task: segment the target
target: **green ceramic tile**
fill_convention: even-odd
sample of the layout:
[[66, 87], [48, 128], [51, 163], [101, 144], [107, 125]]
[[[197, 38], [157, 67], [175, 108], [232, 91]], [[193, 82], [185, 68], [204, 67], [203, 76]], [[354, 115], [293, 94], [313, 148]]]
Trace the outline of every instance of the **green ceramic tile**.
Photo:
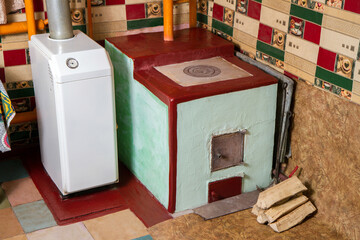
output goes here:
[[350, 91], [352, 91], [352, 87], [353, 81], [347, 78], [341, 76], [329, 71], [324, 69], [320, 67], [317, 67], [315, 76], [321, 79], [336, 85]]
[[230, 26], [222, 22], [218, 21], [214, 19], [212, 21], [212, 28], [214, 28], [232, 37], [233, 35], [233, 28]]
[[0, 182], [5, 182], [19, 179], [24, 178], [29, 176], [28, 173], [24, 167], [21, 160], [19, 159], [8, 159], [10, 160], [0, 161]]
[[143, 19], [127, 21], [127, 29], [129, 30], [142, 28], [151, 27], [159, 26], [163, 25], [163, 18], [151, 18], [147, 19]]
[[292, 4], [290, 12], [290, 16], [291, 15], [307, 20], [318, 24], [321, 25], [322, 23], [323, 14], [319, 12], [313, 11], [309, 9], [293, 4]]
[[30, 138], [30, 131], [18, 131], [20, 132], [16, 132], [10, 133], [10, 140], [13, 142], [21, 140], [28, 139]]
[[11, 99], [21, 98], [25, 97], [29, 97], [34, 96], [34, 89], [32, 88], [22, 88], [24, 89], [10, 90], [7, 91], [10, 98]]
[[20, 223], [25, 233], [27, 233], [46, 228], [51, 227], [57, 225], [50, 211], [46, 205], [43, 200], [34, 202], [25, 204], [17, 206], [13, 208], [14, 212]]
[[1, 187], [0, 185], [0, 209], [8, 208], [11, 207], [10, 202], [8, 200], [6, 195], [4, 191]]
[[208, 16], [206, 15], [200, 14], [202, 13], [197, 13], [197, 21], [202, 22], [200, 23], [208, 24]]
[[260, 3], [262, 3], [262, 0], [252, 0]]
[[271, 46], [267, 44], [260, 41], [257, 41], [257, 45], [256, 49], [260, 51], [273, 57], [282, 61], [284, 61], [284, 51], [281, 50], [277, 48]]
[[86, 25], [76, 25], [78, 26], [73, 26], [73, 30], [79, 30], [86, 34]]

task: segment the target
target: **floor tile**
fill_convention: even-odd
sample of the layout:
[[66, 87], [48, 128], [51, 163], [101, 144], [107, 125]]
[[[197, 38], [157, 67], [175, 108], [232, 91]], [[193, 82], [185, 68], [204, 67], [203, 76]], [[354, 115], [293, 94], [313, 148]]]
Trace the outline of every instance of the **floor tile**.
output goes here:
[[75, 223], [77, 224], [73, 224], [64, 226], [57, 226], [40, 230], [27, 234], [27, 236], [28, 240], [47, 240], [45, 239], [54, 240], [72, 239], [81, 240], [93, 240], [93, 239], [91, 235], [86, 228], [83, 223]]
[[10, 202], [9, 202], [4, 190], [3, 190], [1, 186], [0, 187], [0, 209], [8, 208], [11, 207]]
[[18, 235], [13, 237], [4, 239], [5, 240], [28, 240], [28, 239], [25, 234], [21, 234], [23, 235]]
[[12, 209], [13, 208], [6, 208], [0, 210], [0, 239], [3, 239], [11, 237], [22, 234], [24, 233], [22, 228], [15, 215]]
[[0, 161], [0, 182], [6, 182], [18, 179], [27, 177], [29, 176], [20, 159], [9, 159], [11, 160]]
[[146, 228], [142, 222], [128, 209], [123, 211], [122, 211], [97, 218], [83, 222], [95, 240], [129, 240], [143, 236], [148, 235]]
[[35, 185], [30, 177], [26, 178], [24, 178], [8, 182], [3, 183], [2, 186], [5, 191], [7, 197], [9, 201], [13, 207], [23, 204], [37, 201], [42, 199], [42, 198]]
[[43, 200], [39, 201], [20, 205], [13, 208], [16, 215], [19, 220], [20, 223], [26, 233], [28, 233], [41, 229], [54, 226], [56, 225], [56, 223], [51, 213], [47, 207]]

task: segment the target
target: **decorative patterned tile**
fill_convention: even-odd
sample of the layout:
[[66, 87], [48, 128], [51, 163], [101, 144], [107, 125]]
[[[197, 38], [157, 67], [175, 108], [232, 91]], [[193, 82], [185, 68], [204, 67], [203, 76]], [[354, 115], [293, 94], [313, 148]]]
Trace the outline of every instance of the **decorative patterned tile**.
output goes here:
[[288, 31], [289, 19], [289, 15], [267, 7], [266, 6], [262, 6], [262, 10], [260, 20], [260, 22], [272, 27], [273, 28], [279, 29], [281, 31], [286, 32]]
[[6, 182], [2, 184], [3, 188], [5, 191], [9, 201], [13, 207], [23, 204], [37, 201], [42, 199], [42, 198], [35, 185], [30, 177], [26, 177], [28, 178], [24, 178], [8, 182]]
[[29, 233], [38, 230], [54, 226], [56, 225], [56, 223], [51, 213], [47, 207], [43, 200], [35, 202], [34, 202], [21, 205], [14, 207], [13, 209], [22, 227], [26, 233]]
[[343, 5], [343, 2], [345, 1], [341, 0], [326, 0], [326, 5], [332, 7], [342, 9]]
[[24, 178], [29, 176], [28, 173], [24, 167], [21, 160], [19, 159], [8, 159], [10, 160], [0, 161], [0, 182], [6, 182], [18, 179]]
[[319, 49], [319, 45], [317, 45], [313, 43], [294, 36], [295, 35], [289, 34], [287, 35], [286, 44], [285, 51], [286, 51], [300, 57], [305, 59], [313, 63], [316, 63], [317, 61]]
[[248, 0], [237, 0], [236, 11], [237, 12], [243, 14], [247, 14], [248, 2]]
[[273, 29], [272, 38], [272, 46], [273, 46], [282, 50], [284, 50], [286, 39], [286, 33], [278, 30], [277, 29]]
[[232, 27], [234, 23], [234, 11], [230, 9], [226, 8], [224, 10], [224, 23]]
[[259, 21], [256, 20], [252, 18], [246, 16], [237, 12], [235, 13], [235, 17], [234, 28], [235, 28], [244, 32], [252, 36], [257, 38], [259, 30], [259, 25], [260, 25]]
[[322, 20], [323, 14], [319, 12], [313, 11], [309, 9], [293, 4], [292, 4], [290, 12], [290, 15], [296, 16], [296, 17], [304, 19], [320, 25], [322, 24]]
[[320, 67], [317, 67], [316, 73], [316, 77], [321, 78], [319, 79], [325, 80], [342, 88], [349, 91], [353, 91], [352, 90], [353, 81], [347, 78], [341, 76], [329, 71], [324, 69]]
[[289, 30], [288, 32], [293, 35], [297, 37], [302, 37], [304, 32], [304, 24], [305, 24], [303, 20], [302, 19], [291, 16], [290, 19]]
[[279, 61], [284, 61], [284, 51], [282, 51], [279, 49], [264, 43], [260, 41], [257, 41], [257, 44], [256, 49], [262, 52], [275, 58], [281, 60]]
[[354, 68], [354, 60], [343, 55], [339, 54], [338, 54], [335, 66], [335, 72], [340, 75], [348, 78], [352, 78], [352, 76]]
[[148, 235], [146, 228], [142, 222], [129, 210], [126, 210], [111, 214], [101, 217], [85, 221], [84, 224], [95, 240], [111, 240], [130, 239], [137, 238], [143, 236]]
[[56, 240], [70, 239], [79, 240], [93, 240], [93, 238], [86, 228], [83, 223], [76, 223], [71, 225], [63, 226], [57, 226], [40, 230], [27, 234], [27, 236], [28, 240], [45, 240], [43, 239]]
[[25, 233], [24, 232], [12, 209], [13, 208], [7, 208], [3, 209], [0, 209], [0, 239], [10, 238], [11, 237], [18, 235]]
[[152, 2], [150, 3], [146, 3], [146, 17], [149, 18], [157, 18], [162, 17], [162, 2]]

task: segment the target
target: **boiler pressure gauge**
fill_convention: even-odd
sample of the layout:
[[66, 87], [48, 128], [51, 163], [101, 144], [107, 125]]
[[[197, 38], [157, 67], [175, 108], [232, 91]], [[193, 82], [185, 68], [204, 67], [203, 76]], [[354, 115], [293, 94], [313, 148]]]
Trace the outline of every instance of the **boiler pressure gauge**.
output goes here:
[[70, 59], [67, 59], [66, 63], [69, 68], [73, 69], [77, 68], [79, 64], [77, 60], [73, 58], [68, 58]]

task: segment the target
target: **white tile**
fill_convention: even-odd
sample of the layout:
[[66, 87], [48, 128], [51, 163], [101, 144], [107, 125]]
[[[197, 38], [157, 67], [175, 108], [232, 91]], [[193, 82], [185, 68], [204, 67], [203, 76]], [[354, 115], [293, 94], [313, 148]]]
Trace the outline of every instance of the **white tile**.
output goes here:
[[266, 6], [276, 10], [279, 11], [284, 12], [282, 13], [288, 14], [290, 12], [291, 2], [288, 0], [263, 0], [262, 3], [262, 7]]
[[355, 80], [360, 82], [360, 61], [356, 61], [355, 64], [354, 71], [354, 75], [353, 73], [354, 77], [354, 81]]
[[3, 68], [4, 66], [4, 60], [3, 55], [3, 51], [0, 51], [0, 68]]
[[352, 92], [358, 95], [360, 95], [360, 82], [357, 81], [353, 81], [353, 83]]
[[236, 0], [214, 0], [214, 4], [215, 3], [219, 5], [223, 6], [232, 10], [235, 11], [236, 4]]
[[346, 35], [324, 28], [323, 27], [321, 33], [320, 46], [326, 49], [330, 50], [334, 52], [340, 53], [356, 60], [359, 47], [359, 39]]
[[186, 3], [182, 4], [178, 4], [173, 6], [173, 13], [174, 15], [178, 14], [189, 13], [189, 3]]
[[86, 0], [70, 0], [70, 8], [85, 8], [86, 6]]
[[287, 37], [285, 51], [293, 54], [297, 56], [305, 59], [313, 63], [317, 63], [317, 59], [319, 50], [319, 45], [317, 45], [313, 43], [291, 35], [292, 34], [288, 34]]
[[289, 15], [272, 9], [265, 6], [262, 6], [261, 13], [260, 22], [272, 27], [273, 28], [275, 28], [284, 32], [287, 32], [289, 23]]
[[259, 21], [256, 20], [252, 18], [246, 16], [240, 13], [236, 12], [235, 13], [234, 24], [234, 28], [235, 28], [244, 32], [252, 36], [257, 37], [258, 35], [259, 25]]
[[125, 5], [112, 5], [110, 6], [101, 6], [93, 8], [92, 9], [93, 23], [101, 22], [105, 22], [116, 21], [126, 20], [126, 14]]

